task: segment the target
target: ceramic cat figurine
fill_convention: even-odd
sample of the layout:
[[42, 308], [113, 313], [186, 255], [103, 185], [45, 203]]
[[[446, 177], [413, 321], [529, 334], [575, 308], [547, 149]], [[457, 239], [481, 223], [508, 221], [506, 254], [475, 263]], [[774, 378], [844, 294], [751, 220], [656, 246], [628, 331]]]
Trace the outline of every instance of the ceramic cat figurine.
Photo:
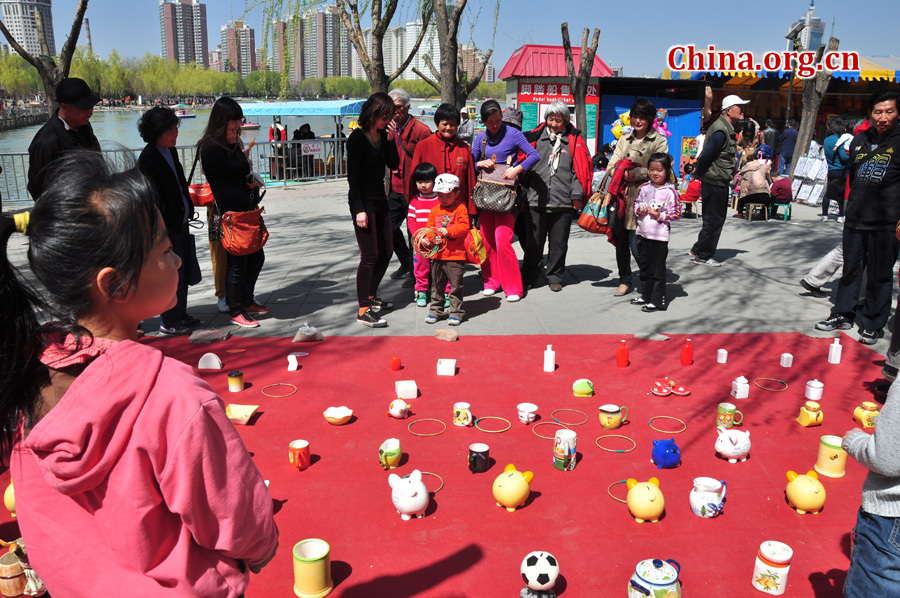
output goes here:
[[717, 426], [718, 436], [715, 445], [716, 452], [731, 463], [735, 463], [739, 460], [746, 461], [751, 447], [750, 432], [731, 429], [727, 429], [721, 426]]
[[413, 470], [409, 476], [402, 478], [394, 473], [389, 476], [389, 484], [392, 489], [392, 502], [403, 520], [409, 520], [413, 517], [423, 517], [429, 503], [430, 497], [425, 485], [422, 480], [422, 473], [418, 470]]

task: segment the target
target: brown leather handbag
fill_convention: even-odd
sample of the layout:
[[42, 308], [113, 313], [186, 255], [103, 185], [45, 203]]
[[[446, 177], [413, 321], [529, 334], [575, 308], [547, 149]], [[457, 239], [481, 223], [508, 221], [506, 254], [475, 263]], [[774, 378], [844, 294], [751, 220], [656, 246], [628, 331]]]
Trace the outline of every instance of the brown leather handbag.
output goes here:
[[263, 206], [257, 209], [245, 212], [226, 211], [222, 217], [222, 243], [225, 250], [233, 255], [242, 256], [254, 253], [263, 248], [267, 241], [269, 236], [267, 229], [262, 217], [264, 210]]

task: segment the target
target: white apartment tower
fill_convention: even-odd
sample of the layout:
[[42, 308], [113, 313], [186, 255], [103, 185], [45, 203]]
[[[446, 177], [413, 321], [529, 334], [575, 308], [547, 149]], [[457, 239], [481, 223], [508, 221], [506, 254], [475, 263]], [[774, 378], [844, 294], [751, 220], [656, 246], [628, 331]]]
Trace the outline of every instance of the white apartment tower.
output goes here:
[[56, 50], [53, 26], [51, 0], [0, 0], [0, 15], [4, 24], [14, 38], [30, 55], [37, 56], [41, 54], [40, 42], [38, 37], [36, 20], [34, 15], [36, 11], [40, 12], [43, 23], [43, 27], [51, 56], [56, 56]]

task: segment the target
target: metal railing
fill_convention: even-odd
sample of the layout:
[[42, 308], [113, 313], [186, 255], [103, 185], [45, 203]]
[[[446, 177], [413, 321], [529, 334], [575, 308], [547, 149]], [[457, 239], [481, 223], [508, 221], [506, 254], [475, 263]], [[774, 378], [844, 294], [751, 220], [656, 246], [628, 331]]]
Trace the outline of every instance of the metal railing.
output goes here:
[[[255, 144], [251, 151], [251, 158], [255, 172], [259, 173], [268, 186], [280, 185], [285, 186], [320, 180], [327, 180], [346, 177], [346, 139], [325, 139], [277, 142], [263, 142]], [[5, 211], [31, 206], [32, 200], [27, 190], [28, 152], [0, 153], [0, 193]], [[122, 149], [102, 150], [103, 155], [116, 171], [121, 171], [136, 165], [141, 149]], [[196, 151], [195, 146], [177, 146], [177, 151], [186, 176], [190, 174]], [[321, 154], [302, 156], [302, 144], [314, 141], [322, 146]], [[206, 182], [201, 170], [198, 166], [190, 183]]]

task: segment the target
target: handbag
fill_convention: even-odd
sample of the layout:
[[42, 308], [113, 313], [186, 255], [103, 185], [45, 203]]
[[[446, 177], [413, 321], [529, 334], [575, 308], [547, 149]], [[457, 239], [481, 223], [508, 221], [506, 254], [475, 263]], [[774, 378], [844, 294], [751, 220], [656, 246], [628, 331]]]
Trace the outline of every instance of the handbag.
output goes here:
[[[199, 183], [197, 184], [189, 184], [188, 189], [190, 198], [193, 205], [199, 207], [212, 205], [214, 200], [209, 183]], [[192, 180], [199, 158], [199, 150], [198, 150], [193, 163], [188, 182]]]
[[269, 235], [262, 217], [264, 210], [263, 206], [254, 210], [243, 212], [236, 212], [232, 211], [226, 212], [222, 215], [222, 245], [228, 253], [238, 256], [248, 255], [259, 251], [267, 242]]
[[482, 237], [476, 228], [471, 227], [468, 232], [464, 242], [467, 261], [474, 264], [482, 264], [486, 259], [486, 251]]
[[608, 231], [609, 204], [611, 196], [607, 193], [596, 192], [591, 197], [587, 203], [583, 208], [577, 222], [578, 226], [588, 232], [595, 234], [604, 234]]
[[[481, 172], [472, 195], [474, 205], [479, 210], [499, 214], [507, 214], [513, 211], [516, 205], [518, 195], [516, 181], [511, 181], [503, 178], [503, 174], [509, 169], [512, 156], [507, 159], [508, 164], [496, 164], [492, 172], [488, 173]], [[482, 142], [482, 156], [483, 158], [486, 144], [486, 136]]]

